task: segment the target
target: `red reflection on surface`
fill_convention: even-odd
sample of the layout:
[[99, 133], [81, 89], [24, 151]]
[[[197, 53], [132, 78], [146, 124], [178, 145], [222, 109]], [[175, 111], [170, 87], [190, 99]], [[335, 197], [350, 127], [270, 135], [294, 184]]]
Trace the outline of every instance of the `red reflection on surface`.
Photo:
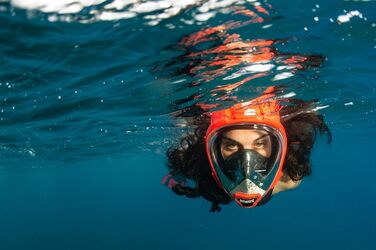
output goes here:
[[[189, 74], [194, 75], [201, 82], [211, 81], [217, 77], [224, 75], [230, 70], [238, 68], [241, 64], [251, 64], [270, 61], [275, 57], [275, 50], [272, 46], [274, 42], [273, 40], [258, 39], [249, 41], [244, 41], [238, 33], [228, 33], [232, 30], [251, 23], [261, 23], [265, 19], [261, 16], [269, 15], [269, 11], [264, 7], [259, 5], [247, 8], [243, 6], [236, 6], [232, 8], [232, 15], [244, 16], [249, 17], [249, 20], [241, 21], [232, 21], [222, 25], [207, 28], [189, 35], [181, 39], [179, 45], [188, 50], [198, 45], [203, 45], [207, 42], [211, 41], [215, 44], [208, 48], [197, 51], [191, 51], [186, 54], [184, 58], [191, 58], [192, 62], [188, 68]], [[239, 86], [248, 81], [266, 75], [264, 74], [255, 74], [239, 82], [229, 85], [228, 88], [224, 87], [220, 87], [215, 89], [234, 89], [234, 86]]]
[[223, 86], [216, 87], [216, 88], [212, 90], [212, 92], [217, 91], [230, 91], [244, 84], [245, 83], [250, 81], [256, 78], [262, 77], [268, 75], [265, 73], [260, 73], [247, 77], [244, 79], [238, 82], [231, 84], [230, 84]]
[[[240, 6], [231, 7], [230, 13], [236, 19], [214, 27], [208, 27], [183, 37], [179, 42], [179, 46], [185, 53], [170, 63], [170, 65], [183, 65], [184, 68], [179, 70], [194, 79], [187, 86], [189, 87], [197, 87], [205, 83], [208, 87], [198, 89], [199, 93], [195, 94], [193, 100], [198, 101], [192, 108], [184, 108], [184, 112], [189, 113], [196, 114], [197, 110], [195, 108], [206, 110], [218, 107], [220, 104], [206, 104], [205, 97], [212, 102], [222, 103], [220, 101], [236, 101], [237, 97], [234, 92], [242, 86], [247, 86], [253, 83], [251, 91], [259, 92], [264, 90], [273, 81], [287, 79], [282, 77], [274, 77], [287, 72], [294, 76], [296, 71], [306, 69], [310, 67], [320, 67], [324, 58], [319, 55], [305, 55], [280, 52], [276, 47], [277, 44], [287, 43], [290, 39], [263, 39], [259, 38], [255, 39], [243, 38], [241, 33], [235, 33], [234, 30], [255, 23], [262, 23], [271, 20], [270, 14], [272, 6], [265, 4], [267, 6], [257, 5], [248, 7]], [[193, 99], [183, 99], [179, 105], [187, 103]], [[254, 80], [261, 78], [266, 79], [264, 82]], [[216, 84], [212, 87], [212, 83]]]

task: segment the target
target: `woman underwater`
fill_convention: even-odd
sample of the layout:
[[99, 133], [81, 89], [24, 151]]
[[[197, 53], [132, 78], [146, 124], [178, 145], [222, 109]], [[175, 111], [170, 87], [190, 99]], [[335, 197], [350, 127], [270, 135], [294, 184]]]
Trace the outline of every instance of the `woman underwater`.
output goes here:
[[[191, 197], [197, 197], [201, 196], [212, 203], [211, 211], [220, 211], [219, 204], [226, 204], [234, 200], [241, 206], [248, 208], [259, 206], [269, 201], [272, 196], [280, 192], [296, 188], [304, 177], [311, 173], [310, 158], [317, 132], [328, 134], [329, 142], [331, 138], [331, 134], [321, 115], [312, 109], [312, 102], [305, 102], [298, 100], [286, 100], [295, 105], [282, 106], [280, 101], [273, 94], [267, 93], [265, 95], [247, 102], [237, 104], [227, 109], [204, 113], [195, 117], [193, 122], [196, 127], [194, 133], [184, 136], [178, 146], [170, 148], [167, 153], [170, 173], [164, 180], [176, 194]], [[184, 179], [189, 179], [195, 182], [195, 187], [186, 185]]]
[[[220, 211], [219, 204], [226, 204], [234, 200], [242, 207], [250, 208], [264, 204], [274, 195], [280, 192], [296, 188], [304, 177], [311, 174], [310, 157], [317, 133], [326, 133], [331, 141], [331, 134], [321, 115], [314, 111], [314, 103], [295, 99], [282, 99], [278, 94], [278, 88], [270, 87], [260, 97], [241, 103], [236, 104], [230, 108], [206, 113], [198, 105], [187, 112], [194, 115], [191, 122], [195, 127], [194, 132], [181, 138], [179, 145], [169, 148], [167, 153], [169, 173], [163, 180], [176, 194], [191, 197], [202, 197], [213, 203], [210, 211]], [[324, 59], [318, 55], [304, 55], [281, 52], [275, 48], [275, 44], [287, 42], [283, 39], [267, 40], [263, 39], [245, 40], [238, 34], [231, 31], [256, 23], [261, 23], [270, 16], [268, 10], [256, 5], [253, 10], [238, 6], [234, 10], [233, 14], [247, 16], [249, 20], [234, 21], [205, 29], [182, 38], [178, 45], [185, 53], [165, 66], [175, 69], [177, 73], [190, 75], [195, 79], [189, 87], [207, 85], [221, 78], [229, 84], [214, 87], [210, 91], [211, 98], [221, 101], [234, 100], [232, 93], [239, 88], [266, 77], [273, 71], [277, 74], [272, 81], [287, 75], [293, 75], [306, 69], [319, 67]], [[201, 99], [201, 92], [180, 101], [181, 103]], [[192, 180], [195, 185], [188, 185], [186, 180]], [[231, 80], [242, 79], [232, 84]]]

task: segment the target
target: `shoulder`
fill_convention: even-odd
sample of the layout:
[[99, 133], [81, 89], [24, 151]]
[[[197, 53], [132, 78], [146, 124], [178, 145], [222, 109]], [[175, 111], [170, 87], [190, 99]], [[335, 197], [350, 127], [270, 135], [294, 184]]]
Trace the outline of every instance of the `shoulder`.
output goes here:
[[289, 177], [285, 175], [284, 175], [277, 184], [274, 188], [273, 191], [273, 195], [274, 195], [280, 192], [285, 191], [292, 189], [293, 189], [299, 186], [301, 182], [301, 180], [297, 181], [294, 181]]

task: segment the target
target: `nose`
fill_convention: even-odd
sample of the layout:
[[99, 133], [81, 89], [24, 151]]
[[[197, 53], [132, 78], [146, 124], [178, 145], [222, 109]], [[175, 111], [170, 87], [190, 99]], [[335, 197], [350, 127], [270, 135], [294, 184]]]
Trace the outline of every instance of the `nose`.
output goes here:
[[251, 154], [248, 152], [250, 151], [246, 151], [244, 156], [243, 167], [245, 174], [245, 175], [247, 178], [251, 175], [252, 169]]
[[260, 154], [253, 150], [244, 150], [243, 157], [243, 162], [242, 164], [244, 173], [246, 178], [250, 178], [250, 177], [255, 170], [260, 168], [260, 167], [264, 161], [264, 159]]

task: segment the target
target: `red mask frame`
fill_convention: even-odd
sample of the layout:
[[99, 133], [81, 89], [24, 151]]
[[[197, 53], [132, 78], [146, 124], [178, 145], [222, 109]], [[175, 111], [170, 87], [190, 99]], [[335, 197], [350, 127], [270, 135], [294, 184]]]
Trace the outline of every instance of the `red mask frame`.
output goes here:
[[[205, 136], [206, 151], [212, 171], [212, 175], [218, 186], [227, 192], [240, 206], [249, 208], [257, 206], [257, 203], [272, 190], [279, 181], [283, 174], [282, 169], [287, 149], [287, 136], [284, 127], [281, 122], [280, 111], [282, 107], [271, 93], [247, 102], [237, 104], [227, 109], [210, 112], [209, 115], [211, 120]], [[265, 125], [278, 131], [281, 135], [283, 139], [282, 142], [282, 151], [277, 172], [271, 184], [263, 195], [257, 193], [255, 194], [240, 193], [230, 194], [224, 187], [220, 179], [214, 166], [209, 143], [214, 135], [216, 135], [219, 130], [223, 128], [241, 124], [246, 124]], [[240, 200], [249, 200], [251, 205], [244, 205]]]

